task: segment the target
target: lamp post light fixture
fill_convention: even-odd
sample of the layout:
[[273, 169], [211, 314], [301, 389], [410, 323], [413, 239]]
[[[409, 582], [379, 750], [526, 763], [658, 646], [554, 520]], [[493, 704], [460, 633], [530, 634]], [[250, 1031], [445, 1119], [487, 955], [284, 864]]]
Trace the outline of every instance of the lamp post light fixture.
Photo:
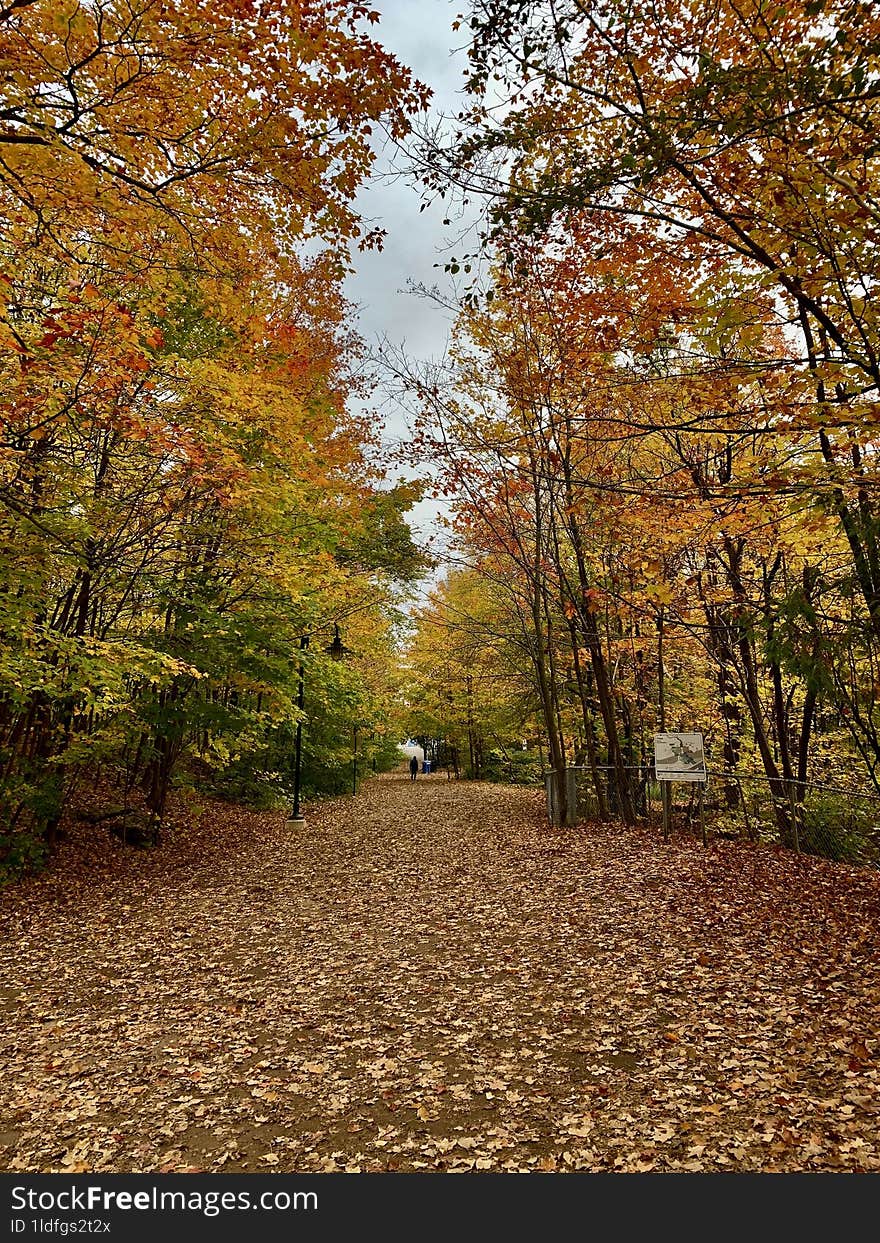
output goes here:
[[[305, 665], [304, 654], [309, 645], [310, 633], [301, 635], [299, 644], [300, 654], [297, 699], [298, 716], [295, 739], [294, 795], [292, 808], [287, 820], [287, 824], [301, 827], [306, 823], [301, 807], [302, 739], [302, 734], [305, 682]], [[341, 637], [338, 623], [334, 623], [334, 637], [332, 643], [323, 650], [335, 661], [341, 661], [350, 653], [350, 649], [344, 646]]]
[[345, 647], [342, 642], [338, 624], [334, 623], [334, 637], [332, 643], [323, 650], [335, 661], [343, 661], [345, 657], [351, 653], [351, 649]]

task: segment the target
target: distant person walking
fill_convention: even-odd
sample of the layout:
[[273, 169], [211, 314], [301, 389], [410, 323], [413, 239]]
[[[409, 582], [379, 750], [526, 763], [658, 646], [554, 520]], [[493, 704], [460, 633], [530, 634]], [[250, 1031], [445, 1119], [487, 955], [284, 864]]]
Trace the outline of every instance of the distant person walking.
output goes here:
[[416, 755], [414, 755], [410, 758], [409, 767], [411, 781], [415, 782], [416, 780], [419, 768], [419, 761]]

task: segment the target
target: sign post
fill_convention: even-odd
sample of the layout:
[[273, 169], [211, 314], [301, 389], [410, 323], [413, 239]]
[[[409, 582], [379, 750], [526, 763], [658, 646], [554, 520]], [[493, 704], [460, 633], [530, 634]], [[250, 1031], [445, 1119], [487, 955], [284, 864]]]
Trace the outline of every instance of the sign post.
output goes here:
[[[654, 735], [655, 773], [661, 787], [664, 842], [669, 839], [671, 823], [671, 782], [677, 782], [707, 784], [707, 773], [702, 733], [665, 732]], [[702, 822], [702, 787], [700, 793], [700, 806]]]
[[670, 787], [668, 782], [664, 781], [661, 784], [661, 795], [663, 834], [664, 842], [669, 840], [671, 824], [671, 806]]

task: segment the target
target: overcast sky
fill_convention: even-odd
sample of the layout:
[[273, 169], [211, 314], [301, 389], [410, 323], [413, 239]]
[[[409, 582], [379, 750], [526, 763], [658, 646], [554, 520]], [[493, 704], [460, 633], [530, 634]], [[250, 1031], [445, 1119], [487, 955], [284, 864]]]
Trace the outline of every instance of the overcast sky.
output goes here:
[[[440, 200], [422, 211], [419, 191], [405, 180], [383, 177], [390, 167], [391, 151], [380, 156], [375, 175], [358, 197], [358, 206], [364, 217], [387, 232], [383, 251], [355, 255], [356, 273], [347, 283], [347, 295], [359, 308], [359, 331], [373, 350], [382, 338], [395, 347], [405, 346], [408, 355], [424, 359], [443, 355], [450, 323], [449, 316], [436, 306], [408, 291], [409, 282], [437, 285], [447, 293], [451, 289], [442, 268], [461, 229], [442, 226], [447, 207]], [[435, 92], [431, 111], [456, 112], [462, 104], [460, 92], [466, 55], [453, 49], [461, 46], [464, 35], [452, 33], [451, 24], [462, 8], [462, 0], [374, 0], [374, 6], [383, 16], [370, 33]], [[430, 537], [439, 507], [428, 500], [416, 508], [414, 525], [422, 538]], [[389, 440], [406, 434], [406, 417], [402, 411], [386, 404], [382, 408]], [[461, 254], [461, 242], [453, 248]]]

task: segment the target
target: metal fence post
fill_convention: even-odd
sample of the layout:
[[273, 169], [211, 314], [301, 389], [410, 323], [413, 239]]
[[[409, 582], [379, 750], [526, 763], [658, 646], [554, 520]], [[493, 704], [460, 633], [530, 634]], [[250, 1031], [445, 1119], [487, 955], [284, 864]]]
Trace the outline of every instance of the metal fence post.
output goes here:
[[546, 798], [548, 819], [551, 825], [556, 825], [557, 821], [557, 807], [555, 793], [554, 773], [552, 770], [546, 774], [545, 779]]
[[570, 825], [577, 823], [578, 818], [577, 795], [577, 770], [573, 767], [568, 767], [565, 774], [566, 780], [566, 796], [567, 824]]
[[789, 795], [789, 801], [791, 812], [793, 840], [793, 846], [796, 853], [800, 854], [800, 848], [796, 796], [793, 782], [790, 781], [786, 783]]

